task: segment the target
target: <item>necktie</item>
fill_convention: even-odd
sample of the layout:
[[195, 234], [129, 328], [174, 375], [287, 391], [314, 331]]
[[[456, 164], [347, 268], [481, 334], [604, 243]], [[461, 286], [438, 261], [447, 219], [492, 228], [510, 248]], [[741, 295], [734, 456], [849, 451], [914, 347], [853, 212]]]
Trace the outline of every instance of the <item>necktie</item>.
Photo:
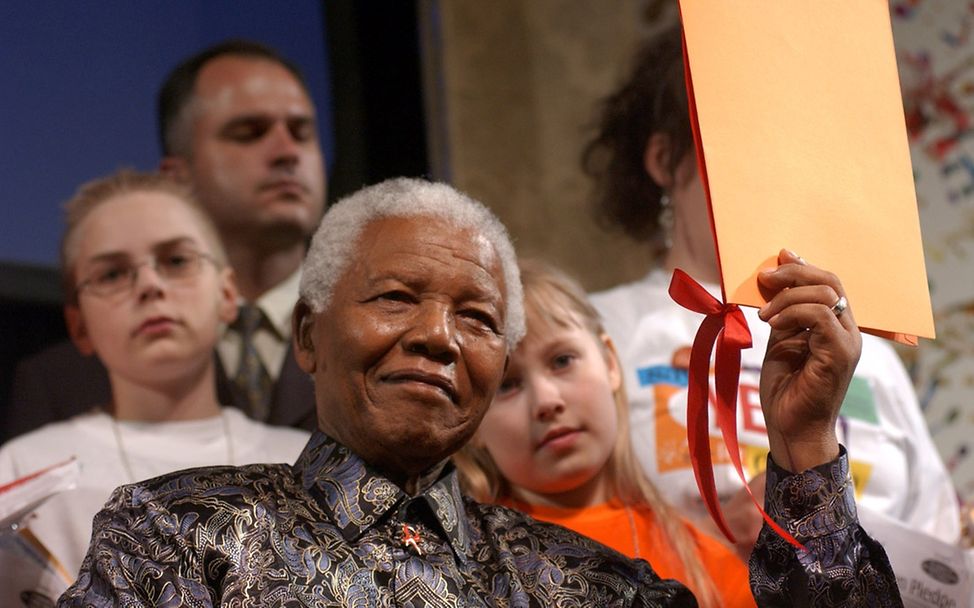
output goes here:
[[269, 415], [269, 406], [273, 382], [267, 370], [259, 358], [254, 339], [264, 319], [262, 311], [256, 305], [244, 304], [239, 307], [237, 319], [232, 326], [238, 331], [241, 339], [241, 346], [238, 369], [233, 381], [243, 398], [249, 417], [265, 422]]

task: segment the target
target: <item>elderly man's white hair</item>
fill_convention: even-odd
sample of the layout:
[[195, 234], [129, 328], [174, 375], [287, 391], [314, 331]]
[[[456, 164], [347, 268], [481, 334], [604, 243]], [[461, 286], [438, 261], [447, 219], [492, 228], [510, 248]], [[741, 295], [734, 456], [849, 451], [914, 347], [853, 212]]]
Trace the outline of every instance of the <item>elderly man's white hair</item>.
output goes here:
[[437, 217], [457, 228], [470, 229], [482, 235], [490, 242], [499, 258], [505, 286], [505, 333], [508, 346], [512, 351], [526, 332], [522, 289], [515, 251], [505, 227], [487, 207], [446, 184], [407, 178], [395, 178], [362, 189], [335, 203], [324, 216], [315, 234], [303, 265], [299, 289], [301, 297], [317, 314], [327, 309], [337, 283], [355, 255], [360, 233], [373, 221], [388, 217]]

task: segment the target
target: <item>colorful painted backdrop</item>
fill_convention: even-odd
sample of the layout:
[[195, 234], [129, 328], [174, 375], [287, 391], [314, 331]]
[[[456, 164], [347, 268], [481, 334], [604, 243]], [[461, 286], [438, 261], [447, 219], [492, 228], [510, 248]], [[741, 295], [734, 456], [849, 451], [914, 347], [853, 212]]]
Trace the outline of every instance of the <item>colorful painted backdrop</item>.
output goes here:
[[974, 1], [894, 0], [890, 3], [925, 246], [926, 262], [937, 327], [937, 340], [922, 342], [920, 348], [902, 353], [911, 368], [930, 428], [941, 454], [952, 473], [959, 493], [970, 511], [974, 506], [974, 325]]

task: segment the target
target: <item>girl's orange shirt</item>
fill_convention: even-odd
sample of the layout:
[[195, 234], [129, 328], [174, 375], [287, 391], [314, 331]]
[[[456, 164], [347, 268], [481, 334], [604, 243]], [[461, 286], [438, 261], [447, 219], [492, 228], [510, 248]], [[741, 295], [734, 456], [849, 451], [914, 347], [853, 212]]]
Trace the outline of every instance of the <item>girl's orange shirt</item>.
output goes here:
[[[589, 537], [625, 555], [645, 559], [662, 578], [671, 578], [687, 584], [688, 580], [682, 564], [666, 540], [663, 531], [656, 523], [654, 515], [649, 509], [634, 507], [627, 508], [617, 503], [609, 503], [581, 509], [566, 509], [544, 506], [531, 505], [513, 500], [505, 505], [526, 513], [538, 520], [557, 524]], [[705, 534], [688, 522], [684, 522], [696, 544], [705, 569], [711, 576], [723, 606], [730, 608], [756, 607], [749, 587], [747, 567], [736, 554], [719, 541]]]

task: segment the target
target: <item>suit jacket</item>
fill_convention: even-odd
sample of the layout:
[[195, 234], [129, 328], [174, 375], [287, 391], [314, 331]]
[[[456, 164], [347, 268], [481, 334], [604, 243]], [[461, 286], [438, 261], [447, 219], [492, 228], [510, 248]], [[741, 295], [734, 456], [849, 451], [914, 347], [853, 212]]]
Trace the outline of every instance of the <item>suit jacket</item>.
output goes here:
[[[111, 389], [106, 370], [96, 356], [83, 356], [69, 340], [55, 345], [21, 361], [16, 369], [8, 405], [0, 415], [0, 443], [51, 422], [65, 419], [111, 401]], [[268, 424], [315, 430], [317, 425], [313, 385], [310, 377], [298, 367], [292, 352], [289, 348], [273, 390]], [[217, 396], [220, 403], [240, 408], [246, 412], [245, 402], [228, 378], [215, 352]]]

